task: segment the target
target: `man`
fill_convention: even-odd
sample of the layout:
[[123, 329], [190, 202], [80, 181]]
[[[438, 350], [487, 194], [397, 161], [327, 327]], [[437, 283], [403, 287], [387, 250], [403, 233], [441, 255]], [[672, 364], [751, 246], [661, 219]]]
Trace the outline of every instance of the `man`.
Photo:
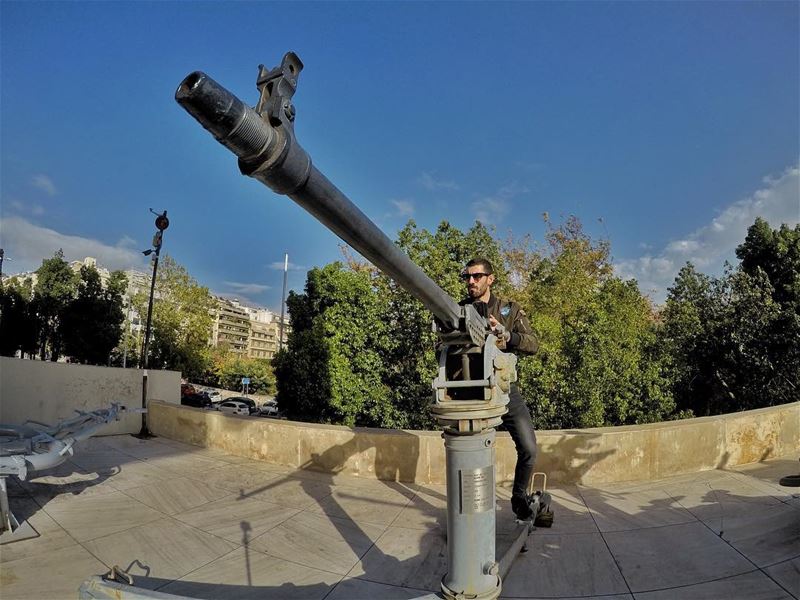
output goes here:
[[[471, 303], [482, 316], [488, 320], [490, 327], [499, 339], [502, 349], [516, 353], [534, 354], [538, 349], [539, 342], [530, 325], [526, 316], [517, 303], [500, 299], [491, 292], [491, 287], [495, 280], [491, 263], [483, 258], [476, 258], [467, 263], [461, 276], [467, 287], [468, 296], [461, 304]], [[527, 498], [528, 489], [532, 475], [537, 451], [536, 438], [528, 408], [519, 391], [518, 385], [513, 383], [509, 392], [508, 412], [502, 417], [502, 422], [514, 441], [517, 453], [517, 459], [511, 500], [512, 510], [519, 519], [529, 519], [533, 517]]]

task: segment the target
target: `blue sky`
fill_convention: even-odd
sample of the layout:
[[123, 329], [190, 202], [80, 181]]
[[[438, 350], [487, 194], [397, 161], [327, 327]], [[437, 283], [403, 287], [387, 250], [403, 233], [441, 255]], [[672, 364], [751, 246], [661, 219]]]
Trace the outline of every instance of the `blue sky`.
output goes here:
[[686, 259], [710, 274], [719, 271], [758, 214], [774, 225], [799, 222], [800, 11], [798, 2], [511, 3], [5, 2], [0, 3], [0, 191], [2, 244], [8, 257], [4, 272], [32, 269], [61, 246], [70, 260], [92, 255], [111, 268], [147, 267], [140, 251], [148, 246], [154, 229], [149, 207], [168, 210], [171, 221], [163, 247], [214, 292], [239, 297], [274, 309], [279, 308], [284, 251], [291, 256], [290, 288], [302, 289], [307, 268], [340, 259], [339, 240], [292, 202], [239, 174], [235, 159], [174, 103], [174, 88], [193, 69], [205, 71], [249, 103], [255, 104], [257, 64], [277, 65], [286, 51], [294, 50], [305, 64], [296, 97], [298, 138], [318, 167], [392, 238], [410, 216], [427, 229], [445, 219], [465, 229], [478, 218], [505, 237], [508, 230], [542, 241], [542, 213], [578, 216], [592, 235], [609, 238], [617, 271], [659, 300]]

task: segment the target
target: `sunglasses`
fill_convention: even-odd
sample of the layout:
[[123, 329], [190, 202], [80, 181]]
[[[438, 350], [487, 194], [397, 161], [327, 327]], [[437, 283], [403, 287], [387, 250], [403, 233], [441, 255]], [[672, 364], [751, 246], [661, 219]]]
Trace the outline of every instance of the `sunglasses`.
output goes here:
[[480, 281], [484, 277], [491, 275], [488, 273], [476, 272], [478, 273], [462, 273], [460, 276], [461, 280], [467, 282], [471, 279], [473, 279], [476, 281]]

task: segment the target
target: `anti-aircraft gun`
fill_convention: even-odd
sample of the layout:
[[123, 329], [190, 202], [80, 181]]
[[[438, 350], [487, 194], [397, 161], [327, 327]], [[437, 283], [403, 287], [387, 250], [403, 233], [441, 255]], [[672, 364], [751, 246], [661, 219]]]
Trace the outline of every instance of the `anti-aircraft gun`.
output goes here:
[[[486, 321], [471, 305], [460, 306], [415, 264], [331, 182], [313, 165], [309, 156], [296, 140], [294, 129], [296, 112], [292, 100], [303, 64], [294, 53], [286, 53], [280, 66], [269, 71], [260, 65], [256, 84], [261, 96], [253, 109], [204, 73], [195, 71], [184, 79], [174, 97], [214, 137], [237, 156], [241, 172], [265, 184], [276, 193], [288, 196], [418, 299], [434, 314], [440, 342], [438, 374], [433, 383], [434, 399], [431, 409], [444, 431], [447, 469], [448, 525], [448, 572], [442, 582], [442, 591], [446, 598], [498, 598], [503, 578], [531, 529], [530, 523], [522, 524], [517, 541], [498, 564], [495, 557], [495, 428], [507, 410], [509, 386], [516, 380], [516, 356], [502, 352]], [[550, 502], [547, 494], [534, 496], [534, 514]]]

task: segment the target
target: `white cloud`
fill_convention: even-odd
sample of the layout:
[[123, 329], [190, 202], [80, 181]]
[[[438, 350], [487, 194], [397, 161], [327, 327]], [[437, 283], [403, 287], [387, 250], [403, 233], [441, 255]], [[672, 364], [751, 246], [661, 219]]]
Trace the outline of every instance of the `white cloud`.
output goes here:
[[697, 252], [700, 248], [700, 243], [696, 240], [686, 239], [688, 240], [678, 240], [669, 243], [666, 248], [666, 252], [678, 255], [690, 255]]
[[471, 207], [475, 214], [475, 219], [486, 225], [493, 224], [502, 221], [505, 216], [510, 212], [511, 205], [507, 200], [495, 197], [485, 197], [472, 203]]
[[126, 237], [116, 245], [110, 245], [94, 239], [64, 234], [54, 230], [36, 225], [21, 217], [0, 218], [0, 242], [7, 256], [12, 259], [14, 272], [20, 272], [34, 270], [40, 266], [43, 259], [51, 257], [59, 248], [63, 249], [66, 260], [82, 260], [86, 257], [97, 258], [98, 264], [112, 270], [135, 267], [140, 269], [144, 260], [140, 252], [127, 248]]
[[417, 178], [417, 182], [425, 188], [432, 191], [439, 190], [447, 190], [454, 191], [460, 189], [460, 186], [453, 180], [440, 179], [434, 176], [434, 174], [428, 172], [424, 172]]
[[688, 261], [709, 274], [718, 274], [725, 260], [735, 262], [735, 248], [744, 241], [748, 227], [759, 217], [765, 219], [772, 227], [777, 228], [783, 223], [793, 226], [800, 222], [800, 165], [786, 169], [781, 175], [764, 177], [764, 186], [748, 197], [732, 203], [708, 224], [690, 233], [682, 239], [670, 241], [659, 253], [649, 253], [637, 258], [618, 260], [615, 266], [617, 274], [624, 278], [636, 278], [643, 292], [649, 294], [657, 302], [663, 302], [679, 270]]
[[35, 216], [40, 216], [45, 213], [45, 209], [41, 205], [28, 203], [24, 203], [18, 200], [13, 200], [9, 202], [9, 208], [11, 208], [13, 212], [21, 213], [22, 214], [29, 213]]
[[51, 197], [57, 195], [57, 189], [51, 178], [44, 174], [38, 174], [33, 177], [32, 181], [32, 185], [48, 194]]
[[136, 240], [129, 236], [125, 235], [119, 241], [117, 245], [118, 247], [131, 248], [136, 248], [141, 244]]
[[394, 200], [394, 199], [389, 202], [396, 208], [392, 216], [401, 217], [411, 217], [415, 211], [415, 207], [413, 201], [400, 199]]
[[503, 220], [506, 215], [508, 215], [512, 208], [511, 200], [515, 197], [525, 193], [529, 192], [529, 188], [516, 182], [512, 182], [500, 187], [497, 191], [490, 195], [480, 198], [472, 203], [471, 206], [477, 220], [486, 225], [491, 224], [496, 224]]
[[224, 281], [223, 283], [228, 287], [236, 294], [240, 294], [244, 296], [260, 294], [269, 289], [271, 289], [270, 286], [254, 283], [247, 283]]

